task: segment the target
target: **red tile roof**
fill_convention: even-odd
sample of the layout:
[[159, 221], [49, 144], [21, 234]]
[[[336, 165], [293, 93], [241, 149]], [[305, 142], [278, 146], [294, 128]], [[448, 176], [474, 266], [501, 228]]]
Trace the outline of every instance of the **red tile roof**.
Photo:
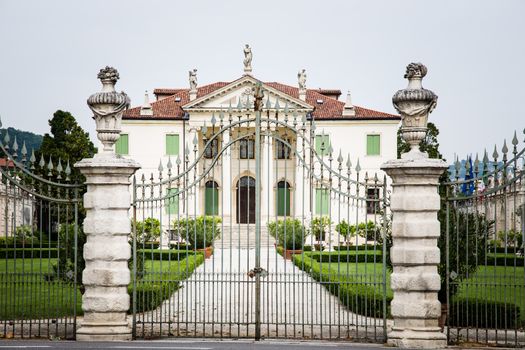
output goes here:
[[[325, 90], [307, 89], [306, 103], [314, 107], [313, 115], [315, 119], [336, 120], [366, 120], [375, 119], [380, 120], [385, 119], [398, 120], [401, 118], [397, 115], [377, 111], [357, 106], [354, 106], [356, 115], [351, 117], [343, 116], [344, 102], [335, 99], [322, 94]], [[140, 111], [141, 107], [137, 107], [126, 110], [123, 115], [123, 119], [150, 119], [154, 120], [173, 119], [179, 119], [185, 114], [181, 107], [189, 102], [189, 89], [155, 89], [154, 93], [158, 95], [172, 95], [152, 103], [153, 116], [141, 116]], [[298, 99], [298, 88], [275, 82], [267, 82], [266, 85], [292, 97]], [[198, 88], [197, 98], [207, 95], [229, 84], [226, 82], [217, 82], [212, 84], [206, 85]]]

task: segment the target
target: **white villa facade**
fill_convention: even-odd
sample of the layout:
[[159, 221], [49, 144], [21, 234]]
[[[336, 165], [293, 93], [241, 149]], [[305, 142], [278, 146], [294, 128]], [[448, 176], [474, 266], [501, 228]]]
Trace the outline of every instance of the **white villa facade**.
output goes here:
[[[297, 121], [304, 120], [305, 116], [314, 120], [315, 146], [317, 153], [327, 156], [328, 144], [333, 150], [333, 159], [337, 159], [340, 149], [346, 161], [348, 154], [354, 167], [359, 159], [362, 177], [367, 173], [372, 177], [377, 173], [381, 180], [383, 175], [379, 165], [388, 160], [396, 158], [397, 132], [400, 120], [399, 116], [353, 105], [349, 93], [345, 102], [339, 101], [341, 90], [306, 89], [304, 71], [299, 73], [299, 86], [295, 87], [275, 82], [260, 82], [245, 67], [245, 74], [232, 82], [219, 82], [196, 87], [196, 70], [190, 72], [190, 88], [161, 88], [153, 90], [157, 101], [150, 103], [147, 91], [144, 105], [126, 110], [123, 116], [121, 137], [115, 146], [118, 154], [135, 159], [142, 167], [137, 174], [139, 180], [143, 173], [148, 182], [151, 177], [158, 179], [160, 161], [163, 165], [166, 178], [166, 164], [171, 160], [172, 174], [176, 174], [176, 161], [180, 158], [180, 172], [185, 163], [184, 144], [190, 149], [187, 155], [190, 165], [195, 156], [204, 152], [201, 170], [209, 165], [216, 154], [221, 152], [232, 139], [253, 134], [253, 125], [234, 128], [231, 133], [225, 132], [205, 151], [205, 143], [218, 128], [220, 113], [226, 125], [230, 117], [228, 111], [234, 110], [232, 119], [236, 121], [248, 116], [235, 111], [235, 106], [243, 105], [252, 98], [256, 84], [261, 83], [264, 94], [263, 102], [267, 106], [286, 108], [290, 125], [293, 112]], [[255, 197], [255, 175], [254, 138], [248, 136], [245, 140], [238, 142], [221, 154], [221, 159], [194, 191], [191, 205], [173, 204], [167, 209], [172, 215], [221, 215], [224, 222], [237, 223], [252, 223]], [[316, 189], [304, 179], [304, 175], [295, 154], [283, 154], [283, 143], [269, 137], [261, 140], [261, 214], [263, 223], [284, 216], [295, 216], [336, 215], [337, 197], [333, 197], [331, 202], [325, 191]], [[294, 148], [303, 147], [294, 135], [285, 129], [270, 125], [272, 132], [276, 132]], [[310, 188], [314, 188], [311, 195], [306, 195]], [[217, 122], [212, 129], [212, 118]], [[310, 213], [305, 213], [305, 208], [310, 208]], [[263, 121], [262, 128], [268, 128]]]

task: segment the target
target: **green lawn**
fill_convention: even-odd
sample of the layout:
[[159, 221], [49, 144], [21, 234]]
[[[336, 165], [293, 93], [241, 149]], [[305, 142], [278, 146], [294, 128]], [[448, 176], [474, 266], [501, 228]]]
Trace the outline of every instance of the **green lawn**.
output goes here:
[[[77, 315], [82, 315], [81, 302], [82, 296], [78, 288], [60, 279], [52, 279], [54, 275], [52, 265], [56, 263], [56, 259], [7, 259], [0, 262], [0, 320], [18, 319], [59, 318], [74, 314], [75, 306]], [[187, 278], [202, 261], [194, 256], [178, 261], [162, 261], [162, 271], [160, 261], [145, 260], [146, 273], [143, 280], [151, 283], [168, 280], [174, 282]], [[75, 303], [75, 290], [76, 292], [76, 306]]]

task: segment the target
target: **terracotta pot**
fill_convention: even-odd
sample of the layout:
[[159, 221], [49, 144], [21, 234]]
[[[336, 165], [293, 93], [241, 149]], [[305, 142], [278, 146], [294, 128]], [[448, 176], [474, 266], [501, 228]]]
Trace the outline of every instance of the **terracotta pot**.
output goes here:
[[302, 252], [302, 250], [291, 250], [285, 249], [284, 252], [284, 258], [287, 260], [291, 260], [293, 255], [296, 254], [301, 254]]
[[448, 312], [447, 310], [449, 305], [441, 303], [441, 315], [438, 320], [438, 325], [441, 329], [443, 331], [447, 320]]
[[197, 249], [198, 252], [203, 252], [204, 254], [205, 259], [207, 259], [211, 257], [213, 253], [213, 247], [205, 247], [207, 248]]

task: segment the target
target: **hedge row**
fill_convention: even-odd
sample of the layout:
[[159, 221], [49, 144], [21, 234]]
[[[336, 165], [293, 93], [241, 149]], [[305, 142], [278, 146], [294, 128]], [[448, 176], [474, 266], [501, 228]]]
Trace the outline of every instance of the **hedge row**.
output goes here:
[[509, 302], [505, 303], [485, 300], [465, 299], [456, 299], [449, 306], [449, 311], [448, 322], [450, 326], [457, 327], [468, 327], [508, 329], [515, 329], [520, 327], [520, 319], [521, 311], [519, 306]]
[[175, 250], [171, 249], [167, 250], [151, 249], [138, 249], [136, 254], [142, 254], [145, 259], [152, 260], [161, 260], [161, 256], [163, 261], [173, 261], [182, 260], [189, 256], [198, 255], [203, 255], [203, 252], [197, 252], [193, 250]]
[[[512, 266], [516, 265], [517, 266], [524, 266], [525, 261], [525, 257], [519, 257], [513, 254], [488, 254], [486, 258], [487, 260], [487, 266]], [[485, 263], [484, 261], [479, 263], [479, 265], [484, 265]]]
[[37, 248], [10, 248], [6, 249], [4, 248], [0, 248], [0, 258], [8, 259], [19, 258], [58, 258], [58, 248], [41, 248], [43, 249]]
[[351, 246], [345, 245], [337, 246], [333, 246], [333, 249], [337, 251], [361, 251], [365, 250], [370, 251], [376, 250], [377, 251], [382, 251], [383, 246], [380, 244], [375, 245], [365, 244], [366, 245]]
[[382, 263], [382, 253], [379, 251], [375, 252], [353, 251], [340, 251], [338, 252], [315, 252], [307, 253], [308, 256], [314, 259], [318, 262], [330, 262], [335, 263], [340, 262], [349, 263], [355, 262], [364, 263], [362, 262], [373, 263], [374, 261], [377, 263]]
[[[160, 275], [160, 281], [148, 281], [148, 278], [137, 281], [136, 292], [136, 312], [143, 312], [153, 310], [160, 306], [164, 300], [168, 299], [177, 289], [181, 288], [181, 281], [187, 279], [199, 265], [204, 262], [204, 255], [202, 254], [188, 256], [180, 262], [179, 271], [176, 275], [168, 273], [165, 281], [163, 281], [163, 274]], [[133, 311], [133, 285], [128, 286], [128, 292], [131, 304], [130, 313]]]
[[[334, 295], [338, 297], [344, 305], [357, 314], [373, 317], [383, 317], [384, 313], [383, 296], [374, 286], [363, 284], [362, 281], [355, 280], [352, 276], [339, 276], [326, 265], [322, 265], [317, 261], [308, 255], [294, 255], [293, 260], [294, 264], [311, 275], [311, 277], [318, 281]], [[390, 303], [393, 297], [386, 295], [386, 307], [387, 317], [390, 313]]]

